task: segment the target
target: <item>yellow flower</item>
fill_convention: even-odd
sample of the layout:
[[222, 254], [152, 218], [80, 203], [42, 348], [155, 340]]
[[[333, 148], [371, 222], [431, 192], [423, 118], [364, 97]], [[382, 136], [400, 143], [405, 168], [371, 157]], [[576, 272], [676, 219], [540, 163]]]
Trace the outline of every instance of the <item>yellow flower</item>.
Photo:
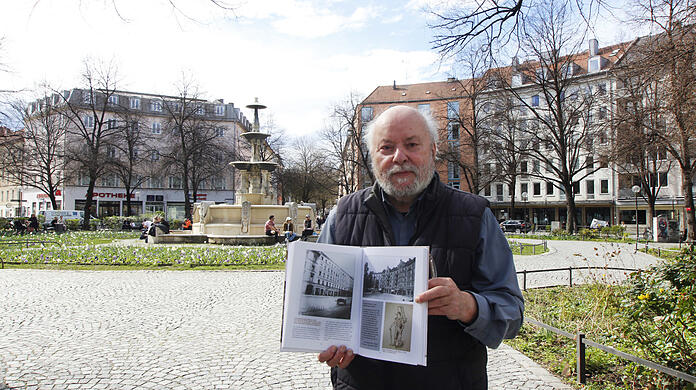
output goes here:
[[638, 296], [639, 301], [640, 300], [644, 300], [649, 298], [649, 295], [647, 294], [642, 294]]
[[664, 291], [663, 287], [662, 289], [661, 287], [659, 290], [660, 293], [663, 293]]

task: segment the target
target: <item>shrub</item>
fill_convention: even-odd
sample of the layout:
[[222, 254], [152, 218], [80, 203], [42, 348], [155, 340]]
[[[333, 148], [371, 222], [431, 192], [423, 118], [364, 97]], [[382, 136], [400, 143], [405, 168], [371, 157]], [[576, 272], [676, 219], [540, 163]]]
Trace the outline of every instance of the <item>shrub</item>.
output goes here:
[[81, 228], [81, 224], [79, 220], [73, 219], [69, 219], [71, 220], [65, 220], [65, 224], [67, 229], [73, 231], [80, 230]]
[[[634, 341], [635, 347], [651, 360], [675, 369], [696, 375], [696, 365], [693, 360], [696, 346], [696, 253], [685, 249], [680, 255], [643, 271], [632, 274], [626, 292], [622, 298], [621, 304], [630, 320], [625, 330], [626, 337]], [[662, 377], [660, 381], [671, 381], [677, 388], [681, 388], [678, 381], [670, 377]]]
[[12, 228], [10, 219], [4, 218], [0, 218], [0, 230], [7, 230]]
[[551, 235], [556, 236], [567, 236], [568, 234], [564, 229], [558, 228], [557, 229], [553, 229], [551, 232]]
[[614, 225], [610, 227], [610, 231], [615, 237], [620, 239], [624, 238], [626, 227], [622, 225]]
[[596, 230], [583, 228], [579, 232], [581, 239], [586, 240], [597, 238], [598, 238], [598, 233]]

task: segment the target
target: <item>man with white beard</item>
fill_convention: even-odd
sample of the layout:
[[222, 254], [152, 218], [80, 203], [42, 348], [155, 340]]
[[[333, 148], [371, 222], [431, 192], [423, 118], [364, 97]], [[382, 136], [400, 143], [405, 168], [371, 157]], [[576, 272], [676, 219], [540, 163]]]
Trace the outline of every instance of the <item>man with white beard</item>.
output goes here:
[[504, 338], [513, 338], [521, 326], [524, 307], [510, 249], [486, 200], [482, 197], [454, 189], [441, 183], [435, 169], [438, 133], [433, 120], [412, 107], [396, 106], [388, 109], [370, 123], [365, 129], [364, 140], [371, 156], [371, 167], [377, 182], [373, 187], [343, 197], [329, 216], [317, 242], [345, 245], [366, 246], [411, 245], [428, 246], [437, 273], [428, 281], [428, 290], [414, 298], [417, 303], [428, 303], [428, 366], [414, 366], [366, 358], [355, 354], [344, 346], [333, 346], [319, 354], [318, 359], [331, 367], [331, 379], [335, 389], [487, 389], [486, 365], [487, 361], [486, 346], [496, 348]]

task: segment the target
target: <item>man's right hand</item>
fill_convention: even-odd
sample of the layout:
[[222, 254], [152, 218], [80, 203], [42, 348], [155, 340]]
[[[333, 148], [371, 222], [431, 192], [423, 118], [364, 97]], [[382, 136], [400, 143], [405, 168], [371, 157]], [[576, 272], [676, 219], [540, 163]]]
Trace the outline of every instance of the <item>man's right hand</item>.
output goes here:
[[318, 360], [321, 362], [325, 362], [329, 367], [333, 367], [337, 366], [341, 368], [347, 368], [350, 363], [354, 359], [355, 355], [351, 349], [348, 349], [344, 346], [336, 347], [338, 346], [332, 346], [327, 349], [318, 355]]

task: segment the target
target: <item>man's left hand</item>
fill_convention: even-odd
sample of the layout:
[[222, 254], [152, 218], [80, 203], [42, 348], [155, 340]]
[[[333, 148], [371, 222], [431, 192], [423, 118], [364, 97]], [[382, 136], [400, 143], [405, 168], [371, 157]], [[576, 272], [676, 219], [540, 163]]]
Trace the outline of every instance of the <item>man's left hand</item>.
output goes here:
[[428, 315], [443, 315], [452, 320], [458, 320], [465, 323], [469, 323], [476, 319], [478, 314], [478, 307], [475, 299], [472, 294], [460, 290], [451, 278], [443, 277], [430, 279], [428, 282], [428, 290], [424, 292], [416, 297], [416, 303], [428, 302]]

